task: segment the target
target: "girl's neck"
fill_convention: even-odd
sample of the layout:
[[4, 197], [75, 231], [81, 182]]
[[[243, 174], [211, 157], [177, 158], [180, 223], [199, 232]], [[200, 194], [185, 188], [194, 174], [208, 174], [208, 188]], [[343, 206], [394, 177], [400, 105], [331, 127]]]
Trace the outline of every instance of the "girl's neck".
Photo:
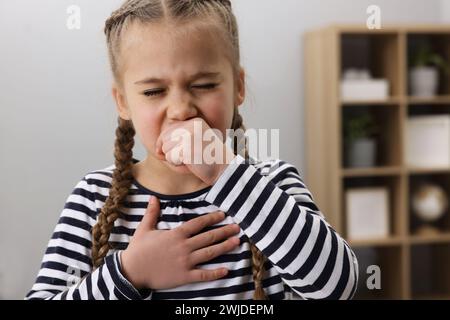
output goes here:
[[201, 190], [209, 186], [192, 173], [182, 173], [176, 172], [170, 168], [160, 160], [156, 159], [149, 155], [147, 158], [133, 165], [133, 175], [137, 182], [146, 188], [157, 193], [168, 195], [177, 195], [190, 193]]

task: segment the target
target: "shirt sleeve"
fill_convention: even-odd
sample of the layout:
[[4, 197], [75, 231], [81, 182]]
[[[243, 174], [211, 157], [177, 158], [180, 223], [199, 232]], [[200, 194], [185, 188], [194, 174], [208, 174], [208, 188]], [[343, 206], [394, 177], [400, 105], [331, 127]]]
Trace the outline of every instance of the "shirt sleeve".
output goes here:
[[311, 194], [306, 187], [294, 166], [279, 160], [273, 160], [258, 168], [247, 162], [238, 154], [221, 175], [206, 196], [205, 200], [230, 215], [248, 237], [256, 246], [272, 263], [285, 283], [297, 294], [306, 299], [351, 299], [356, 291], [358, 277], [358, 263], [354, 253], [347, 243], [328, 223], [314, 202]]
[[66, 202], [44, 255], [35, 283], [26, 296], [26, 300], [42, 299], [69, 300], [82, 300], [151, 299], [152, 290], [138, 290], [122, 275], [120, 259], [122, 250], [110, 252], [105, 258], [103, 263], [93, 271], [91, 255], [92, 240], [91, 231], [96, 222], [97, 212], [95, 204], [95, 194], [96, 188], [94, 180], [87, 175], [78, 183]]

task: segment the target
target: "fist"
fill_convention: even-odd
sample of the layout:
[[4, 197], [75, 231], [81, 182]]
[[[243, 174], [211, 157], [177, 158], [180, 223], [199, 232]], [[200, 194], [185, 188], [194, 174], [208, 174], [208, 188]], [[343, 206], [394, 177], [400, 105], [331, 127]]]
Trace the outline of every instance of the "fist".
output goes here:
[[156, 153], [158, 158], [175, 166], [185, 166], [196, 176], [209, 185], [213, 185], [221, 174], [235, 157], [233, 152], [224, 142], [224, 138], [222, 134], [219, 130], [210, 128], [208, 124], [201, 118], [194, 118], [187, 121], [178, 122], [170, 125], [162, 131], [156, 142]]

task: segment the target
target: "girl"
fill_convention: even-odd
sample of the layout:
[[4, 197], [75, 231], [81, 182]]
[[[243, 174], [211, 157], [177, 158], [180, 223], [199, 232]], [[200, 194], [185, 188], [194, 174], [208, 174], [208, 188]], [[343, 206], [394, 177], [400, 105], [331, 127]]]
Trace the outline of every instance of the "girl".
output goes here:
[[[286, 299], [291, 292], [305, 299], [349, 299], [354, 295], [359, 267], [353, 251], [325, 220], [294, 166], [280, 160], [248, 162], [249, 158], [230, 148], [218, 137], [214, 145], [230, 159], [222, 164], [191, 163], [183, 153], [175, 153], [179, 143], [170, 138], [177, 128], [193, 133], [194, 124], [200, 124], [203, 129], [216, 129], [225, 136], [225, 130], [244, 128], [238, 108], [244, 101], [245, 74], [240, 66], [238, 29], [229, 0], [127, 0], [106, 22], [105, 31], [114, 81], [112, 92], [119, 115], [115, 146], [115, 165], [89, 173], [79, 182], [68, 199], [47, 249], [35, 284], [26, 299]], [[140, 162], [132, 157], [135, 132], [147, 150], [147, 158]]]

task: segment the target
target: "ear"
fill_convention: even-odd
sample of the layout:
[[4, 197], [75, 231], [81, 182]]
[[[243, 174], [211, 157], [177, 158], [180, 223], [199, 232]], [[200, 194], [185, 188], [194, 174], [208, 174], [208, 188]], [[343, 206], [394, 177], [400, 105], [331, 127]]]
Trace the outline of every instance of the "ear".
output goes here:
[[239, 71], [239, 73], [237, 81], [237, 90], [235, 100], [235, 105], [238, 106], [242, 105], [245, 99], [245, 72], [243, 68], [241, 67]]
[[131, 118], [130, 111], [126, 103], [126, 100], [121, 88], [116, 84], [113, 84], [112, 89], [112, 95], [116, 103], [116, 108], [120, 117], [124, 120], [130, 120]]

